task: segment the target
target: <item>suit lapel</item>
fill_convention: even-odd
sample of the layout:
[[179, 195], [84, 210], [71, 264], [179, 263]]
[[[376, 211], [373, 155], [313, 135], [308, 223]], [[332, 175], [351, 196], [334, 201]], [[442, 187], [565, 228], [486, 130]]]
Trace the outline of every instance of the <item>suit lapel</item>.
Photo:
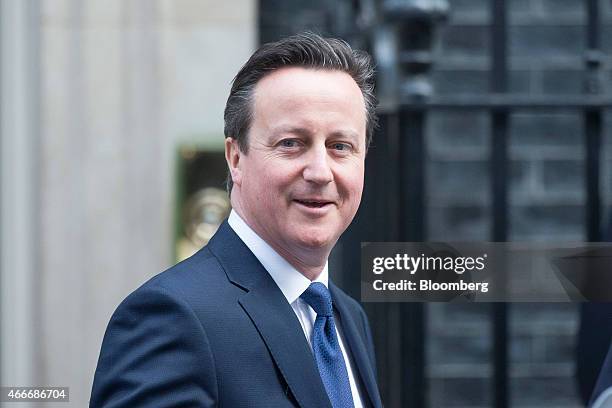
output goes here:
[[339, 293], [339, 289], [330, 281], [329, 285], [334, 303], [340, 318], [343, 332], [362, 380], [367, 392], [371, 406], [378, 408], [382, 407], [373, 369], [365, 346], [362, 340], [363, 336], [360, 332], [350, 313], [341, 293]]
[[312, 407], [331, 408], [331, 406], [303, 330], [293, 310], [272, 278], [257, 259], [225, 221], [211, 240], [208, 246], [224, 268], [229, 280], [247, 291], [237, 300], [250, 318], [260, 334], [277, 366], [298, 403], [303, 408]]
[[272, 281], [273, 286], [265, 283], [246, 294], [240, 299], [240, 303], [252, 320], [265, 342], [276, 363], [301, 407], [331, 407], [317, 368], [302, 329], [293, 311], [280, 291]]

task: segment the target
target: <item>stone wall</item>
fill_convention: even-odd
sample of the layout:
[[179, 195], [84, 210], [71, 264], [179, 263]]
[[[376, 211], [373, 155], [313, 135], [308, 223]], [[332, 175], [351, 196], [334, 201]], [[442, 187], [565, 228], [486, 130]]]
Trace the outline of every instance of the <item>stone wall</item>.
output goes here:
[[39, 165], [41, 214], [36, 216], [40, 223], [41, 260], [37, 278], [42, 292], [39, 311], [41, 346], [37, 383], [70, 387], [70, 406], [86, 407], [99, 350], [106, 325], [115, 307], [132, 290], [173, 263], [173, 220], [177, 148], [182, 142], [223, 146], [223, 110], [233, 75], [246, 60], [256, 44], [256, 6], [253, 0], [235, 0], [221, 6], [213, 1], [169, 0], [110, 0], [104, 1], [40, 0], [41, 160]]
[[[583, 117], [579, 111], [534, 111], [522, 110], [511, 114], [509, 134], [510, 174], [510, 204], [509, 239], [516, 241], [579, 241], [585, 239], [585, 178]], [[491, 226], [491, 215], [488, 166], [490, 123], [488, 115], [482, 112], [464, 113], [435, 112], [428, 121], [429, 235], [431, 239], [453, 236], [468, 240], [487, 240]], [[508, 2], [509, 20], [509, 92], [533, 95], [556, 95], [579, 94], [583, 93], [586, 14], [583, 1], [512, 0]], [[577, 305], [559, 304], [512, 304], [510, 308], [510, 392], [512, 406], [564, 407], [581, 406], [574, 377], [575, 363], [575, 335], [578, 325]], [[465, 308], [447, 305], [431, 305], [429, 361], [432, 381], [430, 393], [432, 405], [489, 406], [492, 397], [490, 382], [492, 371], [490, 352], [492, 345], [488, 309], [482, 304]], [[436, 64], [432, 77], [438, 94], [483, 93], [488, 91], [488, 54], [492, 46], [489, 33], [488, 1], [450, 1], [451, 15], [441, 34], [436, 50]], [[603, 203], [609, 206], [612, 196], [612, 141], [610, 113], [606, 111], [602, 150], [601, 187]], [[602, 41], [606, 57], [604, 65], [607, 91], [610, 87], [612, 13], [609, 2], [601, 1]], [[439, 356], [457, 356], [459, 352], [459, 361]]]

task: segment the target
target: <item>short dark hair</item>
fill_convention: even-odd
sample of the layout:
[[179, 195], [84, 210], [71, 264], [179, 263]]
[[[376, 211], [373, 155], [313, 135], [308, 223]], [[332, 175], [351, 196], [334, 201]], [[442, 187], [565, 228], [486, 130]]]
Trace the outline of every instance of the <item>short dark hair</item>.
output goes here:
[[[376, 107], [376, 99], [374, 93], [374, 70], [370, 56], [365, 52], [352, 49], [349, 44], [342, 40], [333, 38], [326, 38], [311, 32], [304, 32], [261, 46], [242, 67], [233, 80], [232, 85], [224, 113], [224, 133], [226, 138], [231, 137], [237, 140], [239, 148], [244, 153], [248, 153], [248, 134], [253, 116], [253, 100], [254, 90], [257, 84], [263, 77], [272, 72], [283, 67], [295, 66], [311, 68], [343, 71], [351, 76], [361, 90], [364, 100], [366, 112], [366, 149], [371, 141], [373, 132], [377, 124]], [[231, 175], [228, 175], [228, 191], [231, 191], [232, 185]]]

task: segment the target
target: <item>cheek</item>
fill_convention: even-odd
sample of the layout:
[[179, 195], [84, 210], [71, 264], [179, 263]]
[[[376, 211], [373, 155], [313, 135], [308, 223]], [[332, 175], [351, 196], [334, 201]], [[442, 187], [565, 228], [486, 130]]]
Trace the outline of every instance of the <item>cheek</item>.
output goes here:
[[342, 189], [341, 194], [345, 196], [345, 198], [348, 202], [347, 203], [351, 209], [356, 211], [357, 206], [358, 207], [361, 200], [364, 182], [363, 173], [363, 168], [356, 168], [351, 172], [347, 173], [342, 179], [342, 183], [339, 183]]
[[365, 166], [364, 160], [360, 160], [358, 164], [357, 164], [352, 172], [350, 172], [351, 178], [351, 184], [355, 190], [359, 192], [360, 196], [363, 189], [364, 182]]
[[363, 189], [363, 179], [362, 177], [355, 180], [353, 185], [354, 189], [352, 193], [352, 197], [353, 211], [357, 211], [357, 209], [359, 206], [361, 201]]
[[261, 205], [267, 205], [273, 203], [277, 206], [279, 200], [285, 200], [293, 179], [292, 174], [292, 170], [286, 166], [278, 165], [262, 166], [255, 171], [252, 176], [253, 185], [258, 190], [254, 192]]

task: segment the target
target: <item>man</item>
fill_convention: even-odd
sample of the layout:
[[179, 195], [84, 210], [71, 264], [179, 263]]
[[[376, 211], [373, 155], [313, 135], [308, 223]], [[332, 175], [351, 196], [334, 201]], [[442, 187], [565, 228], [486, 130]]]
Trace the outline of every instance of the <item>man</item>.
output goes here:
[[328, 280], [327, 259], [331, 250], [356, 213], [362, 195], [365, 155], [375, 121], [371, 66], [368, 56], [352, 50], [346, 43], [306, 33], [265, 45], [256, 51], [235, 77], [225, 111], [225, 149], [229, 172], [228, 183], [233, 211], [206, 247], [192, 257], [150, 280], [124, 300], [112, 317], [103, 342], [89, 406], [96, 407], [366, 407], [381, 407], [375, 376], [375, 364], [372, 337], [362, 308]]

